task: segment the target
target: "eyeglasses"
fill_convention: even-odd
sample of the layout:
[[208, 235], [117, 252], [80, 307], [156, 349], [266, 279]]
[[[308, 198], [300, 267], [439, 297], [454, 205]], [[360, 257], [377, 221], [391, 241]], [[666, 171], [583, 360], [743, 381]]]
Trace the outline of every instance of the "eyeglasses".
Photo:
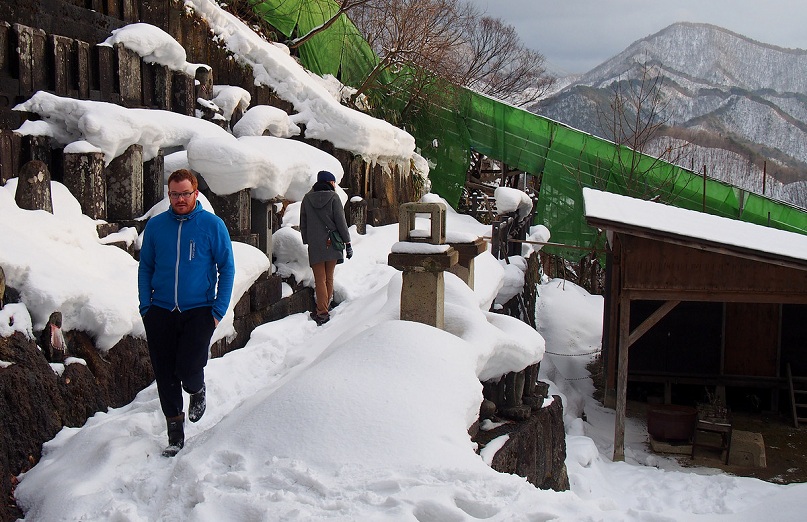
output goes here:
[[169, 198], [174, 200], [183, 199], [188, 199], [193, 195], [194, 195], [196, 191], [191, 191], [193, 192], [169, 192], [168, 194]]

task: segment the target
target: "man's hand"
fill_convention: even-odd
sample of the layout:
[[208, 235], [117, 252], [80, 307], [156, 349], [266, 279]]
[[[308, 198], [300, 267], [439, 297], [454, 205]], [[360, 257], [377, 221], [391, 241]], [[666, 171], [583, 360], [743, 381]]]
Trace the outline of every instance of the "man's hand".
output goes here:
[[353, 250], [351, 244], [352, 243], [346, 243], [345, 249], [346, 253], [346, 257], [349, 259], [351, 259], [353, 255]]

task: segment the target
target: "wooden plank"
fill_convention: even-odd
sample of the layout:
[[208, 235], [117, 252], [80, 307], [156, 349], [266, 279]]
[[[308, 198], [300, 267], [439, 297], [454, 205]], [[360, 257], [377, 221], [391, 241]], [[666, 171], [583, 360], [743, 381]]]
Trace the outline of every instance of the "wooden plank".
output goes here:
[[724, 358], [723, 373], [733, 375], [776, 377], [778, 373], [779, 326], [781, 317], [779, 304], [741, 303], [727, 303], [725, 307]]
[[587, 223], [591, 226], [628, 236], [638, 238], [642, 238], [673, 245], [677, 245], [697, 250], [722, 254], [733, 257], [737, 257], [802, 270], [807, 270], [807, 260], [795, 258], [779, 254], [721, 243], [715, 241], [696, 239], [686, 236], [681, 236], [644, 228], [592, 218], [587, 218]]
[[677, 290], [708, 295], [714, 292], [726, 294], [802, 294], [807, 296], [807, 261], [799, 268], [784, 266], [771, 261], [702, 250], [660, 241], [620, 234], [625, 249], [624, 262], [624, 287], [633, 290]]

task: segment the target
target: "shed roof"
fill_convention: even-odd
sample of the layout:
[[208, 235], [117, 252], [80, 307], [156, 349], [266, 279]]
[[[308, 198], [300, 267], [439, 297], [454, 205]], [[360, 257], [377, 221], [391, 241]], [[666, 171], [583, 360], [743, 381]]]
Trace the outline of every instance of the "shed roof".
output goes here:
[[791, 260], [800, 265], [807, 264], [807, 236], [755, 224], [658, 203], [588, 188], [583, 188], [586, 218], [589, 224], [602, 228], [644, 236], [651, 230], [653, 237], [666, 237], [680, 242], [692, 241], [741, 252], [758, 252], [760, 257], [782, 258]]

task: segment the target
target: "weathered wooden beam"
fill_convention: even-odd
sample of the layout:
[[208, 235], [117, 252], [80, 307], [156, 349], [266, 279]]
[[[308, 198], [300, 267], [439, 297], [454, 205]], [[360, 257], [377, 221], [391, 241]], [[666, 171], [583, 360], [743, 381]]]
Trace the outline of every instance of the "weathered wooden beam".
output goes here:
[[624, 461], [625, 418], [626, 416], [628, 364], [629, 348], [628, 341], [630, 329], [630, 297], [626, 294], [621, 294], [619, 301], [619, 336], [618, 359], [616, 405], [613, 461]]
[[672, 300], [665, 302], [636, 328], [630, 333], [628, 340], [628, 347], [632, 346], [636, 341], [648, 331], [672, 310], [676, 306], [681, 302], [676, 300]]

